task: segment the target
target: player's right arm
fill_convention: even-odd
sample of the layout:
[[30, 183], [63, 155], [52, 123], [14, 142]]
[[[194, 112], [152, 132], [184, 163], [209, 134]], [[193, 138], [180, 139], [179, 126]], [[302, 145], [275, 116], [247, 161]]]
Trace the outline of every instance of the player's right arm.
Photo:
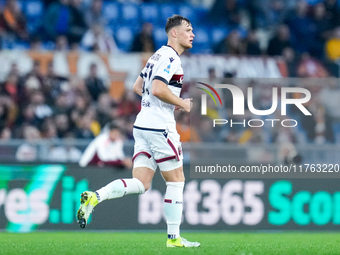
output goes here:
[[139, 77], [137, 78], [133, 87], [134, 92], [140, 96], [142, 96], [143, 79], [141, 76], [137, 76]]
[[152, 83], [151, 93], [156, 97], [162, 101], [166, 103], [171, 104], [177, 106], [181, 109], [186, 112], [190, 112], [192, 105], [191, 99], [183, 99], [174, 95], [168, 87], [167, 84], [162, 81], [158, 79], [154, 79]]

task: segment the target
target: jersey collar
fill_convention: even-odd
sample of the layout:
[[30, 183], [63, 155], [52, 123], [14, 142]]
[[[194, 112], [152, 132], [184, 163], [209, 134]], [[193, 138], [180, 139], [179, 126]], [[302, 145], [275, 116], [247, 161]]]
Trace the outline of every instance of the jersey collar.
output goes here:
[[178, 52], [172, 47], [170, 45], [166, 45], [164, 46], [169, 47], [175, 51], [178, 56], [179, 56]]

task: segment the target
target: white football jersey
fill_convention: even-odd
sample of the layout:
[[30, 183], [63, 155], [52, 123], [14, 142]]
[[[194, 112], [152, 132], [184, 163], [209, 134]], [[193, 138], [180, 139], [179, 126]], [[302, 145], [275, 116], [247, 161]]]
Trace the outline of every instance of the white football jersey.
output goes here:
[[180, 58], [176, 51], [171, 46], [162, 46], [159, 50], [154, 53], [149, 59], [146, 65], [140, 75], [144, 79], [142, 93], [141, 110], [138, 115], [134, 124], [136, 127], [148, 129], [166, 129], [175, 130], [175, 124], [174, 112], [175, 106], [164, 102], [152, 95], [151, 90], [153, 80], [158, 79], [166, 83], [173, 94], [179, 96], [182, 88], [183, 78], [183, 71]]

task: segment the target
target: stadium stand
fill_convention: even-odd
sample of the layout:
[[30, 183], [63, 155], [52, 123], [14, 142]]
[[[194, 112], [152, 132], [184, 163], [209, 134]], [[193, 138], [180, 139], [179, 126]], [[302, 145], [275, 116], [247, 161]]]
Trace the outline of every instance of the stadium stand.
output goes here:
[[[94, 51], [96, 47], [85, 49], [78, 45], [69, 45], [65, 36], [54, 41], [46, 37], [42, 24], [42, 20], [49, 20], [46, 16], [47, 4], [41, 0], [13, 0], [25, 17], [29, 35], [27, 39], [13, 36], [8, 32], [1, 33], [1, 46], [0, 59], [8, 61], [1, 74], [1, 105], [0, 133], [4, 133], [4, 137], [8, 137], [8, 127], [12, 129], [10, 136], [14, 138], [23, 138], [22, 123], [46, 129], [51, 125], [55, 125], [55, 115], [61, 97], [68, 102], [66, 111], [70, 125], [65, 134], [54, 134], [56, 139], [74, 135], [79, 122], [71, 109], [77, 104], [77, 114], [90, 116], [101, 111], [98, 107], [101, 96], [97, 101], [91, 98], [84, 82], [91, 62], [98, 63], [98, 72], [107, 87], [108, 103], [111, 113], [105, 113], [104, 119], [117, 118], [123, 125], [131, 126], [133, 116], [124, 116], [121, 120], [117, 113], [119, 104], [129, 90], [145, 59], [139, 55], [129, 54], [134, 38], [141, 30], [143, 23], [148, 22], [153, 24], [153, 38], [157, 49], [165, 44], [167, 39], [164, 29], [165, 19], [175, 13], [186, 16], [192, 21], [195, 35], [194, 46], [183, 62], [190, 66], [187, 71], [189, 78], [191, 73], [207, 76], [213, 66], [217, 78], [230, 77], [237, 75], [260, 75], [259, 69], [267, 55], [268, 42], [274, 35], [275, 30], [282, 24], [290, 25], [292, 21], [300, 21], [294, 13], [297, 0], [293, 0], [286, 4], [294, 9], [288, 9], [284, 19], [273, 27], [252, 29], [248, 1], [237, 1], [237, 16], [242, 18], [238, 24], [229, 24], [223, 19], [216, 25], [209, 20], [215, 8], [200, 6], [196, 1], [172, 2], [149, 1], [141, 4], [134, 1], [102, 1], [102, 16], [106, 30], [112, 34], [120, 53], [105, 54]], [[275, 68], [269, 72], [261, 71], [271, 77], [292, 76], [307, 76], [315, 77], [321, 69], [324, 77], [339, 77], [338, 62], [328, 59], [327, 55], [313, 56], [313, 50], [304, 55], [300, 46], [290, 36], [289, 42], [292, 47], [282, 50], [282, 55], [274, 56]], [[31, 106], [35, 88], [42, 91], [41, 101], [54, 111], [52, 115], [42, 119], [24, 120], [28, 117], [22, 107], [26, 104]], [[322, 4], [333, 22], [325, 35], [325, 42], [332, 38], [332, 31], [340, 25], [338, 18], [334, 15], [339, 14], [339, 1], [336, 9], [328, 7], [328, 1], [316, 0], [306, 0], [308, 22], [313, 22], [313, 9]], [[331, 143], [340, 139], [339, 120], [334, 116], [329, 117], [326, 111], [315, 111], [322, 116], [321, 121], [326, 127], [324, 131], [325, 142]], [[224, 42], [231, 32], [239, 34], [238, 57], [220, 55], [211, 55], [216, 47]], [[259, 61], [247, 57], [245, 46], [248, 45], [249, 31], [258, 35], [260, 48]], [[313, 143], [319, 134], [302, 124], [295, 133], [297, 143]], [[276, 141], [269, 132], [265, 132], [262, 143], [272, 143]], [[17, 50], [27, 50], [21, 55], [25, 64], [14, 61], [18, 56]], [[89, 11], [91, 1], [83, 1], [82, 9], [85, 13]], [[29, 70], [39, 61], [40, 75]], [[2, 18], [6, 0], [0, 0], [0, 10]], [[98, 128], [95, 116], [91, 128]], [[315, 126], [318, 120], [305, 120]], [[318, 87], [315, 93], [319, 93], [324, 88]], [[218, 63], [227, 63], [227, 68]], [[223, 62], [232, 59], [237, 62]], [[5, 28], [0, 21], [0, 28]], [[201, 58], [201, 54], [209, 54]], [[242, 69], [238, 65], [247, 66]], [[100, 126], [105, 124], [100, 120]], [[131, 132], [126, 135], [131, 138]], [[269, 23], [262, 20], [263, 24]], [[42, 132], [42, 137], [47, 133]]]

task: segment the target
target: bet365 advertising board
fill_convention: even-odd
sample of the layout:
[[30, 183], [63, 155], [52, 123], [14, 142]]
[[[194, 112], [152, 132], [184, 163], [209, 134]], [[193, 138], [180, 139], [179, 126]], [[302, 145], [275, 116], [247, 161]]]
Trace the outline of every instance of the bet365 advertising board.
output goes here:
[[[340, 186], [337, 179], [262, 179], [189, 179], [189, 166], [185, 166], [185, 170], [188, 176], [184, 192], [184, 207], [182, 229], [193, 230], [224, 230], [228, 231], [239, 230], [335, 230], [339, 228], [340, 222]], [[81, 168], [76, 165], [0, 165], [0, 230], [15, 232], [27, 232], [37, 230], [81, 230], [76, 221], [76, 211], [79, 205], [80, 192], [87, 190], [95, 190], [118, 178], [130, 177], [131, 172], [108, 168]], [[131, 196], [103, 202], [96, 207], [85, 230], [119, 230], [166, 229], [163, 211], [163, 197], [165, 193], [165, 183], [157, 172], [151, 189], [141, 196]]]

